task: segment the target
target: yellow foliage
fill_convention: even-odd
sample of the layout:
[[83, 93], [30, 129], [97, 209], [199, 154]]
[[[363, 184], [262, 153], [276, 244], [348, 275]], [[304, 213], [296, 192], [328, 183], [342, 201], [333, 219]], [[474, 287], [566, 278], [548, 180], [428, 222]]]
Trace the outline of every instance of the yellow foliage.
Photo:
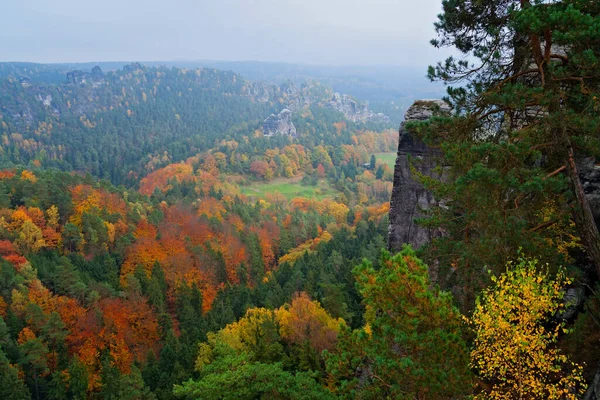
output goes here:
[[33, 222], [29, 221], [25, 221], [22, 226], [18, 237], [16, 243], [21, 249], [24, 253], [31, 252], [36, 252], [46, 245], [41, 229], [34, 224]]
[[20, 230], [25, 222], [29, 221], [30, 223], [31, 221], [31, 217], [29, 216], [24, 208], [20, 208], [16, 210], [11, 214], [11, 222], [9, 226], [11, 230], [16, 231]]
[[332, 237], [330, 233], [324, 230], [317, 238], [308, 240], [295, 248], [291, 250], [286, 254], [278, 259], [278, 264], [287, 263], [293, 264], [301, 257], [308, 252], [309, 254], [313, 253], [313, 250], [316, 245], [321, 242], [328, 242]]
[[319, 352], [324, 350], [333, 348], [337, 339], [341, 326], [345, 324], [344, 320], [340, 318], [336, 319], [329, 315], [326, 310], [322, 307], [318, 301], [311, 301], [306, 293], [301, 293], [295, 297], [289, 305], [287, 304], [279, 308], [276, 312], [277, 321], [280, 327], [280, 334], [283, 339], [293, 344], [301, 344], [307, 339], [311, 346]]
[[577, 249], [583, 249], [583, 245], [581, 243], [581, 238], [576, 234], [575, 223], [571, 220], [565, 221], [557, 219], [557, 207], [551, 202], [547, 202], [537, 215], [542, 218], [542, 223], [548, 224], [548, 226], [545, 230], [547, 234], [545, 239], [549, 246], [557, 249], [567, 260], [571, 260], [570, 250]]
[[562, 288], [570, 283], [561, 271], [553, 281], [548, 275], [537, 271], [537, 260], [528, 260], [520, 259], [516, 266], [509, 262], [507, 271], [498, 278], [493, 278], [493, 286], [485, 290], [478, 300], [472, 317], [467, 320], [472, 327], [476, 336], [471, 354], [471, 365], [483, 379], [491, 383], [490, 390], [477, 395], [475, 399], [538, 399], [542, 400], [559, 399], [578, 399], [577, 393], [572, 390], [582, 385], [582, 369], [567, 359], [556, 346], [560, 330], [567, 331], [561, 323], [553, 327], [545, 325], [548, 316], [556, 312], [561, 306]]
[[46, 219], [47, 223], [50, 227], [54, 228], [58, 227], [59, 223], [59, 219], [60, 217], [58, 208], [54, 205], [51, 205], [46, 211]]
[[33, 173], [33, 172], [27, 170], [23, 170], [21, 174], [21, 179], [29, 181], [33, 183], [37, 182], [37, 178]]
[[109, 222], [105, 221], [104, 222], [105, 225], [107, 229], [108, 242], [113, 243], [115, 239], [115, 235], [116, 231], [115, 225]]

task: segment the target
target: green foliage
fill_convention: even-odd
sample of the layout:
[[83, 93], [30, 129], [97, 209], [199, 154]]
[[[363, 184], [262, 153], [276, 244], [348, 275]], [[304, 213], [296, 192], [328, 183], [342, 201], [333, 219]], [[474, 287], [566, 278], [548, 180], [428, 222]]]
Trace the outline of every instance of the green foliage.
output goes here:
[[382, 253], [377, 270], [369, 260], [355, 268], [358, 286], [366, 308], [366, 327], [353, 331], [347, 330], [341, 333], [338, 349], [327, 358], [328, 371], [339, 390], [340, 395], [345, 398], [395, 398], [402, 399], [425, 398], [450, 399], [469, 394], [471, 378], [468, 366], [468, 354], [466, 345], [462, 337], [460, 314], [453, 304], [449, 294], [431, 286], [426, 265], [418, 259], [410, 248], [406, 247], [403, 251], [393, 256], [386, 252]]
[[333, 399], [334, 397], [330, 392], [315, 381], [314, 374], [302, 372], [295, 373], [284, 371], [280, 363], [268, 364], [250, 361], [248, 354], [237, 355], [233, 354], [222, 358], [204, 367], [200, 380], [187, 382], [175, 386], [174, 393], [178, 398], [189, 399], [287, 399], [291, 400], [298, 399]]
[[17, 368], [11, 365], [0, 347], [0, 398], [8, 400], [26, 400], [31, 399], [30, 391], [25, 384], [19, 377]]
[[540, 257], [541, 262], [556, 266], [571, 263], [580, 243], [600, 273], [600, 238], [578, 172], [577, 162], [586, 157], [599, 155], [598, 128], [600, 124], [597, 100], [600, 93], [600, 64], [598, 55], [600, 16], [599, 3], [582, 0], [549, 1], [521, 0], [483, 1], [443, 0], [443, 12], [435, 26], [439, 37], [431, 42], [438, 47], [455, 47], [464, 58], [451, 57], [428, 70], [430, 78], [450, 85], [447, 99], [454, 110], [454, 116], [435, 118], [426, 123], [413, 125], [413, 129], [431, 145], [441, 149], [440, 165], [446, 165], [441, 183], [425, 178], [427, 185], [446, 206], [433, 210], [426, 223], [433, 228], [441, 228], [448, 234], [429, 246], [428, 260], [439, 261], [444, 285], [469, 288], [461, 302], [466, 310], [472, 305], [476, 293], [488, 283], [482, 271], [487, 267], [499, 274], [504, 262], [522, 246], [525, 255]]

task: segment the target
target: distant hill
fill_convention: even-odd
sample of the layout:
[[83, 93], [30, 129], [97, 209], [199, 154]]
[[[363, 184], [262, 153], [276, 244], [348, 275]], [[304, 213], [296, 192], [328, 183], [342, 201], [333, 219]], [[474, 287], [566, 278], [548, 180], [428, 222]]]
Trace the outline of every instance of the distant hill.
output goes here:
[[[396, 126], [401, 122], [406, 108], [416, 100], [426, 98], [440, 98], [446, 91], [441, 84], [430, 82], [426, 77], [426, 67], [383, 66], [325, 66], [253, 61], [223, 61], [202, 60], [198, 61], [153, 61], [141, 62], [142, 66], [161, 67], [192, 68], [207, 67], [231, 71], [251, 80], [259, 80], [278, 85], [290, 81], [298, 85], [308, 81], [316, 80], [332, 87], [334, 91], [347, 94], [370, 103], [370, 107], [377, 112], [382, 112], [389, 116]], [[131, 62], [115, 62], [45, 64], [23, 63], [0, 63], [0, 78], [11, 75], [28, 76], [35, 81], [47, 83], [58, 83], [67, 72], [76, 69], [89, 72], [95, 65], [106, 71], [114, 71], [122, 68]]]
[[[145, 66], [139, 63], [127, 64], [116, 70], [103, 71], [101, 66], [81, 65], [73, 71], [71, 64], [49, 65], [22, 63], [2, 63], [0, 67], [0, 132], [2, 139], [0, 162], [5, 165], [36, 163], [49, 167], [87, 172], [117, 184], [134, 182], [145, 173], [144, 165], [158, 158], [177, 162], [200, 152], [215, 148], [220, 141], [234, 140], [245, 142], [257, 139], [257, 133], [263, 129], [263, 121], [287, 108], [293, 111], [292, 122], [298, 125], [298, 142], [303, 143], [316, 143], [321, 134], [325, 141], [339, 140], [339, 144], [349, 143], [350, 139], [333, 138], [337, 131], [333, 124], [342, 121], [346, 127], [361, 126], [365, 129], [379, 130], [395, 126], [385, 115], [374, 113], [367, 105], [347, 95], [336, 94], [331, 87], [314, 81], [297, 84], [291, 81], [280, 84], [250, 81], [233, 72], [209, 68], [189, 68]], [[245, 153], [250, 155], [255, 152], [256, 145], [248, 144]], [[118, 67], [120, 63], [109, 63], [108, 67]], [[273, 141], [289, 140], [276, 136]]]

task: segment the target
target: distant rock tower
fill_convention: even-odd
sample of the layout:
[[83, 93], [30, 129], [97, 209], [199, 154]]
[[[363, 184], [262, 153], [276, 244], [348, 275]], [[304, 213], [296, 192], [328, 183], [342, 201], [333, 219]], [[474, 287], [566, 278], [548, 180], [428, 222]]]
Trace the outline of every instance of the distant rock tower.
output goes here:
[[413, 175], [411, 171], [411, 166], [420, 173], [429, 176], [433, 176], [436, 165], [437, 151], [426, 146], [421, 140], [410, 135], [406, 128], [407, 122], [427, 120], [437, 113], [450, 111], [449, 107], [443, 100], [419, 100], [409, 107], [399, 130], [399, 144], [394, 173], [394, 181], [390, 208], [389, 247], [391, 251], [399, 251], [403, 244], [409, 244], [415, 248], [419, 248], [441, 234], [439, 230], [433, 230], [416, 224], [415, 220], [424, 216], [423, 211], [429, 208], [437, 202], [434, 198]]
[[278, 135], [297, 136], [297, 132], [295, 127], [291, 119], [293, 113], [288, 109], [284, 109], [277, 115], [271, 114], [263, 123], [263, 134], [268, 137]]

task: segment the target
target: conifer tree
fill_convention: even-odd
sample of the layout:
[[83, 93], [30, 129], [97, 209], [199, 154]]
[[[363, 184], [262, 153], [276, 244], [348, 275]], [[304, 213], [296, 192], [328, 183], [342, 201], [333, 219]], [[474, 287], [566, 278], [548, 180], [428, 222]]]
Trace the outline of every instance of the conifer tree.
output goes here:
[[438, 47], [455, 47], [465, 58], [451, 57], [429, 70], [430, 78], [448, 83], [448, 99], [456, 114], [452, 117], [439, 117], [413, 128], [422, 134], [429, 144], [441, 148], [447, 168], [444, 182], [426, 182], [439, 198], [445, 198], [445, 206], [433, 211], [429, 223], [445, 229], [448, 234], [434, 245], [435, 258], [447, 267], [482, 267], [487, 264], [500, 270], [503, 262], [521, 246], [526, 254], [535, 254], [557, 266], [569, 260], [566, 248], [578, 246], [564, 237], [579, 239], [600, 276], [600, 236], [579, 176], [578, 163], [585, 157], [600, 155], [599, 118], [600, 78], [600, 3], [584, 0], [443, 0], [443, 12], [435, 25], [439, 37], [431, 42]]
[[366, 327], [351, 332], [347, 329], [340, 331], [337, 349], [327, 356], [327, 368], [331, 380], [343, 398], [381, 399], [386, 398], [415, 399], [453, 399], [468, 395], [471, 389], [471, 377], [468, 366], [468, 354], [466, 345], [461, 336], [460, 314], [453, 305], [451, 295], [431, 287], [426, 265], [416, 257], [414, 251], [408, 247], [393, 256], [385, 251], [379, 259], [380, 268], [376, 270], [371, 262], [366, 260], [355, 269], [359, 290], [366, 308]]

